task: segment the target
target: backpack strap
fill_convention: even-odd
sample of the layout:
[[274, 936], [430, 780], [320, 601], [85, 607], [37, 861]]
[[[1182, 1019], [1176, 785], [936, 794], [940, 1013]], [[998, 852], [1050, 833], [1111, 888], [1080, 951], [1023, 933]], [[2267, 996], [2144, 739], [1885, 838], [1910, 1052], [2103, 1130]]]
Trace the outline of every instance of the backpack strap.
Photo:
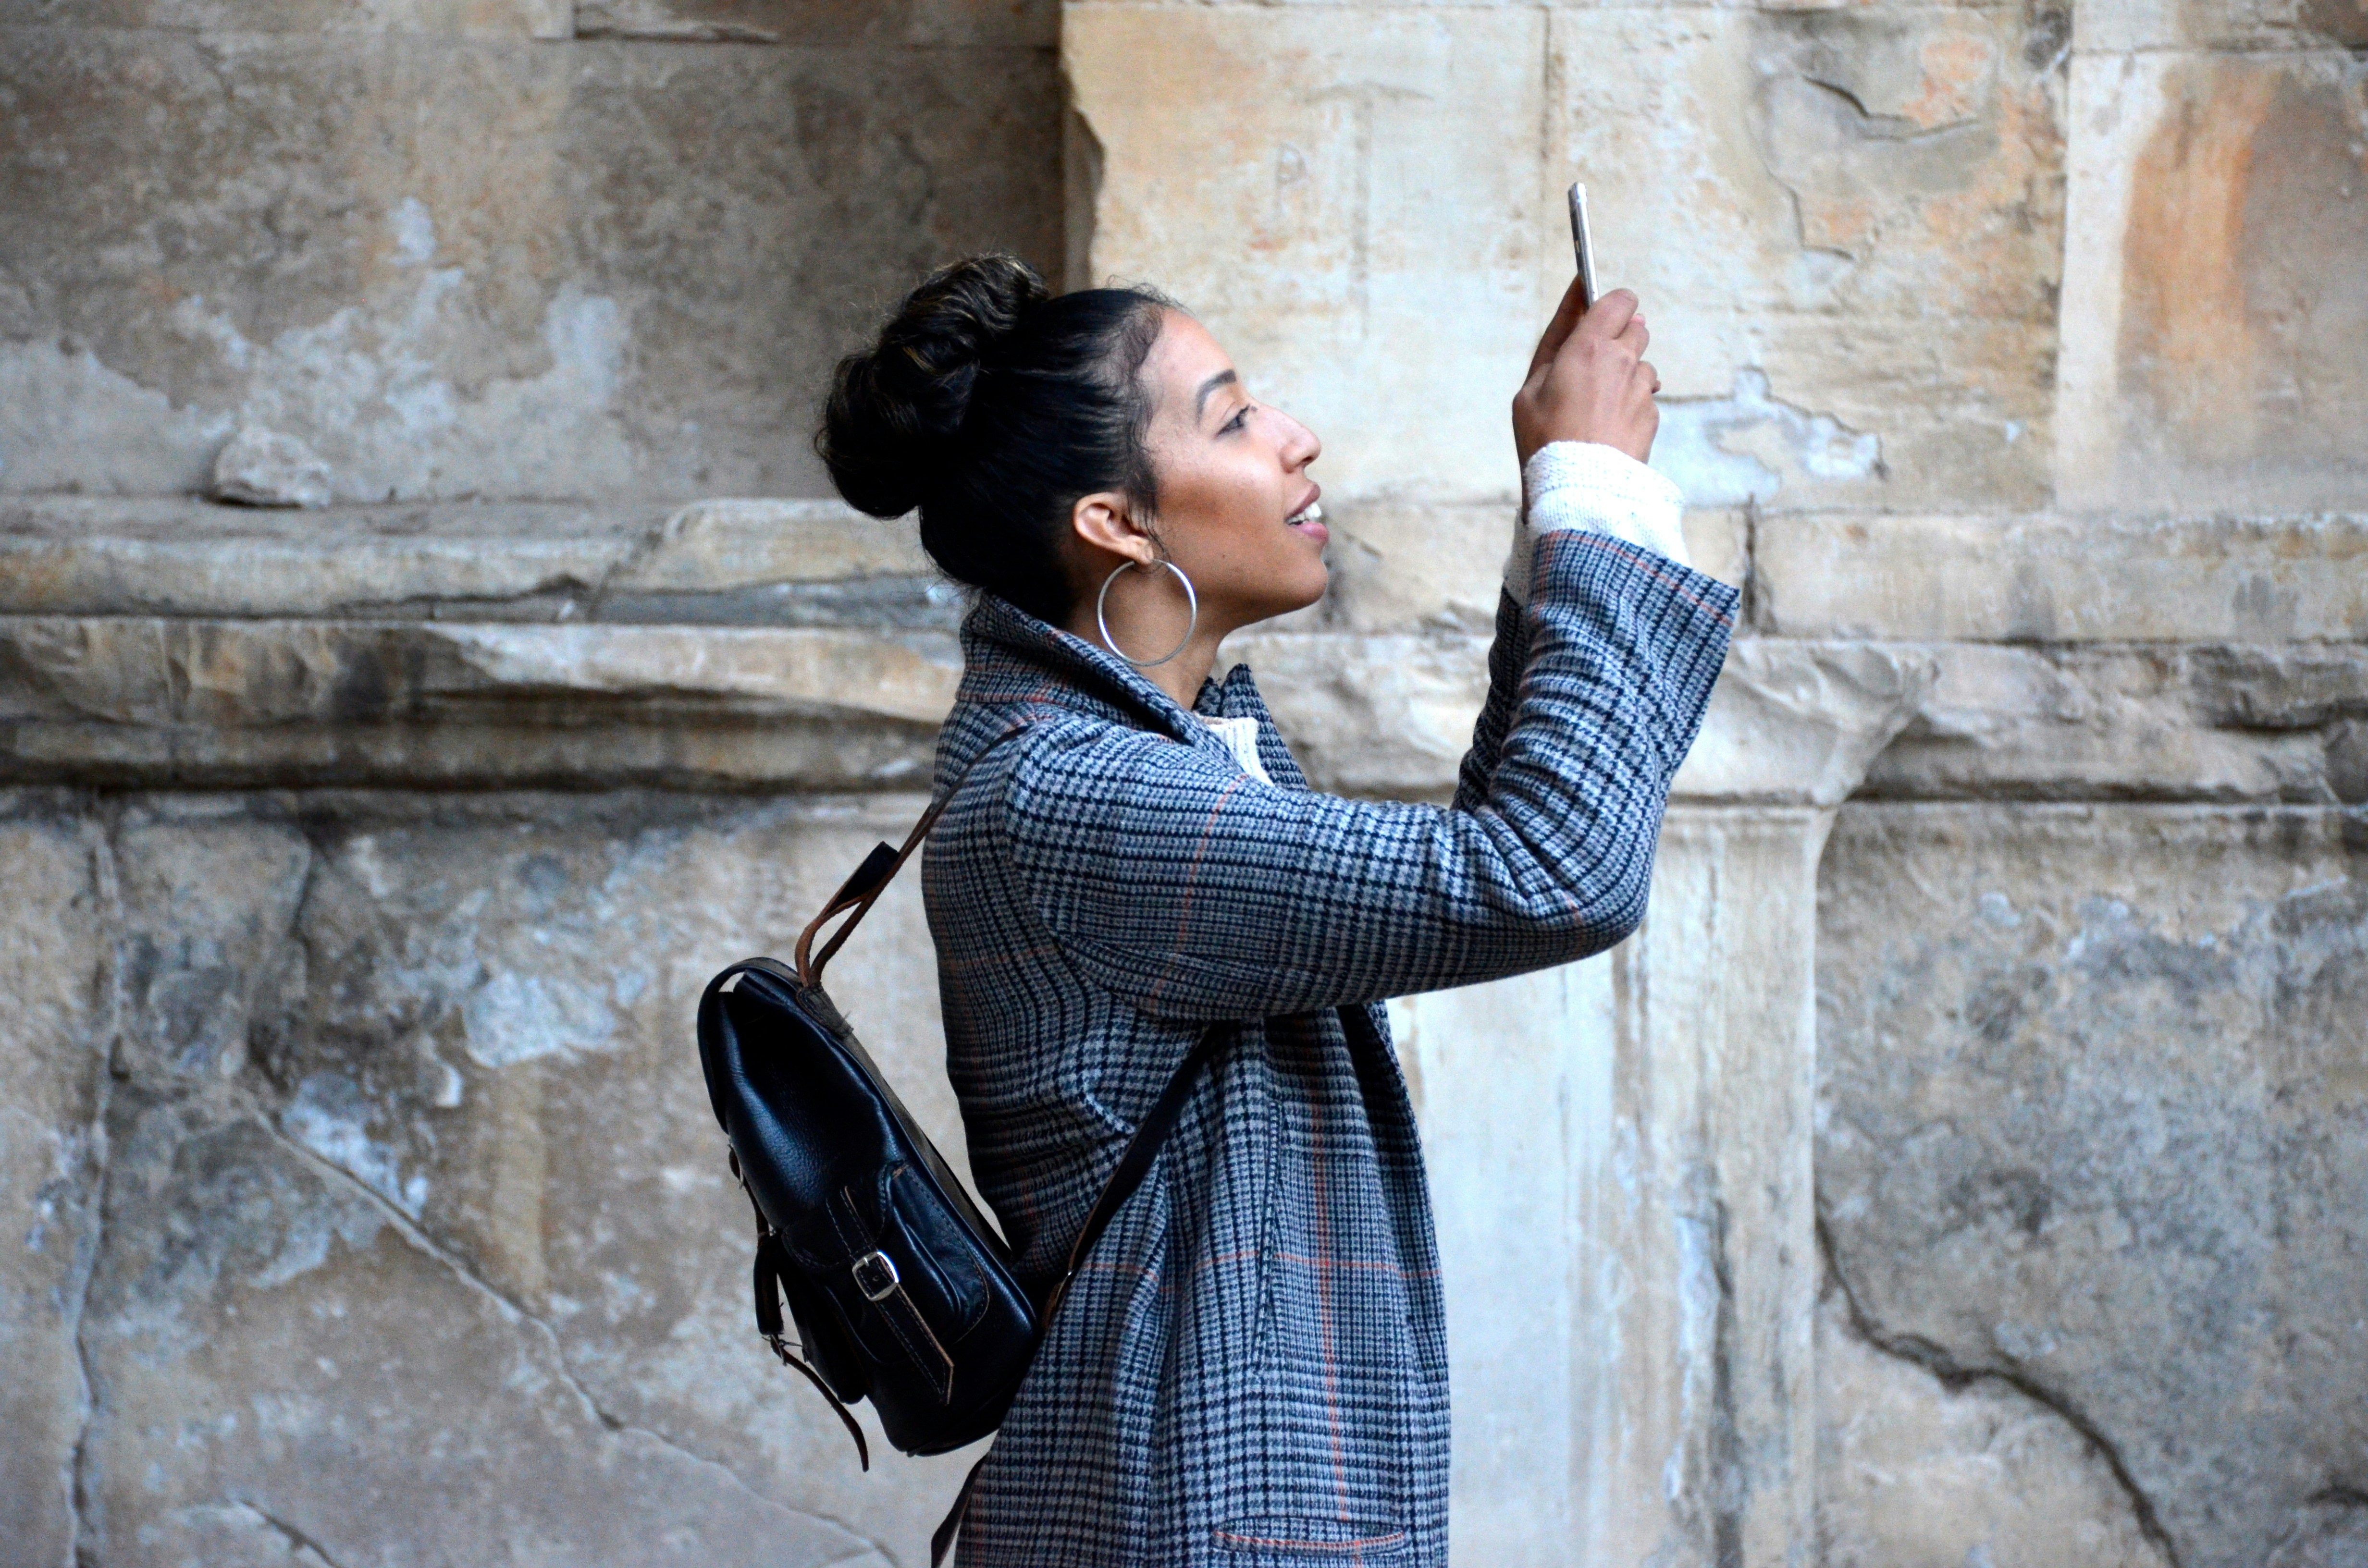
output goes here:
[[[931, 802], [900, 847], [881, 841], [801, 933], [794, 949], [794, 964], [801, 985], [818, 986], [823, 970], [926, 837], [954, 798], [970, 771], [991, 752], [1029, 726], [1021, 722], [995, 737], [957, 773], [942, 795]], [[828, 939], [818, 955], [813, 952], [813, 946], [823, 926], [841, 913], [848, 916]]]
[[[1136, 1129], [1111, 1176], [1105, 1184], [1071, 1249], [1064, 1270], [1048, 1294], [1037, 1328], [1041, 1341], [1093, 1247], [1147, 1175], [1202, 1074], [1227, 1035], [1225, 1024], [1212, 1024], [1175, 1072]], [[960, 1528], [986, 1456], [982, 1456], [967, 1473], [950, 1510], [931, 1537], [930, 1568], [939, 1568]]]
[[1225, 1037], [1225, 1025], [1212, 1023], [1177, 1069], [1155, 1103], [1144, 1115], [1093, 1207], [1072, 1248], [1064, 1273], [1050, 1290], [1040, 1321], [1040, 1335], [1060, 1306], [1087, 1256], [1121, 1209], [1139, 1187], [1160, 1151], [1201, 1074]]

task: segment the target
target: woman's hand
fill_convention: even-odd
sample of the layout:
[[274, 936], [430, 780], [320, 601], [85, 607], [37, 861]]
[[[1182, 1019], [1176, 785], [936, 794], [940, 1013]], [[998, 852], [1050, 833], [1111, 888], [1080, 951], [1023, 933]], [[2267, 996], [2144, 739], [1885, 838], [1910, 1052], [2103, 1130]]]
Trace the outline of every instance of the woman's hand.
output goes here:
[[1650, 339], [1634, 294], [1625, 289], [1611, 291], [1581, 313], [1579, 283], [1575, 279], [1538, 346], [1527, 380], [1512, 402], [1512, 416], [1518, 456], [1524, 468], [1532, 453], [1548, 443], [1565, 440], [1601, 443], [1643, 461], [1648, 459], [1659, 417], [1654, 395], [1661, 386], [1656, 372], [1641, 358]]

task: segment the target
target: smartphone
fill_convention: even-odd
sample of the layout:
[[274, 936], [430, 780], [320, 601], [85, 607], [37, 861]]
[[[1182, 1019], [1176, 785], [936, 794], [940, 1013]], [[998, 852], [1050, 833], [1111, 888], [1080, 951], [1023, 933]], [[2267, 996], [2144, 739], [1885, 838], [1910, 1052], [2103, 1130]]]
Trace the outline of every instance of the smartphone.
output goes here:
[[1588, 213], [1586, 188], [1583, 183], [1574, 183], [1568, 190], [1568, 206], [1577, 267], [1583, 304], [1591, 307], [1599, 292]]

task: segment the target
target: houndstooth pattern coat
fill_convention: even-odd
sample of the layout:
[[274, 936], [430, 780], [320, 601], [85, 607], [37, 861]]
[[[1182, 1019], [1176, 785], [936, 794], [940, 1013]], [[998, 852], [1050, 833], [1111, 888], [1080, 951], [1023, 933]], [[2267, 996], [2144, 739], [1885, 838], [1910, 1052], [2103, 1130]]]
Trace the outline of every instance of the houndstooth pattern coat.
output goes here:
[[1201, 688], [1198, 713], [1256, 718], [1269, 785], [1248, 776], [1215, 733], [1115, 657], [988, 596], [965, 620], [966, 675], [939, 746], [939, 787], [1013, 725], [1028, 726], [965, 777], [927, 850], [923, 884], [939, 956], [951, 1074], [963, 1109], [973, 1173], [1041, 1300], [1142, 1112], [1212, 1019], [1234, 1027], [1150, 1175], [1105, 1234], [1059, 1312], [978, 1478], [957, 1558], [966, 1568], [1360, 1563], [1445, 1568], [1449, 1464], [1447, 1351], [1436, 1244], [1416, 1127], [1380, 1002], [1560, 964], [1614, 945], [1641, 919], [1667, 789], [1692, 741], [1730, 633], [1737, 596], [1718, 582], [1611, 536], [1557, 531], [1530, 545], [1529, 606], [1501, 600], [1487, 697], [1452, 807], [1351, 801], [1313, 792], [1273, 727], [1246, 665]]

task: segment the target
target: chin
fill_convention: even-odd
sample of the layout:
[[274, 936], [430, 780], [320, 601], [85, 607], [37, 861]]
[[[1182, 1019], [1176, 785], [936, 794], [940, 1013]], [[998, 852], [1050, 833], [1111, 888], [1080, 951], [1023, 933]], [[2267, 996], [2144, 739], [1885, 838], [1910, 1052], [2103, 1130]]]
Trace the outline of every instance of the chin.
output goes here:
[[1318, 556], [1311, 574], [1292, 584], [1280, 597], [1281, 601], [1271, 614], [1277, 616], [1292, 613], [1316, 604], [1324, 597], [1328, 589], [1329, 576], [1328, 568]]

